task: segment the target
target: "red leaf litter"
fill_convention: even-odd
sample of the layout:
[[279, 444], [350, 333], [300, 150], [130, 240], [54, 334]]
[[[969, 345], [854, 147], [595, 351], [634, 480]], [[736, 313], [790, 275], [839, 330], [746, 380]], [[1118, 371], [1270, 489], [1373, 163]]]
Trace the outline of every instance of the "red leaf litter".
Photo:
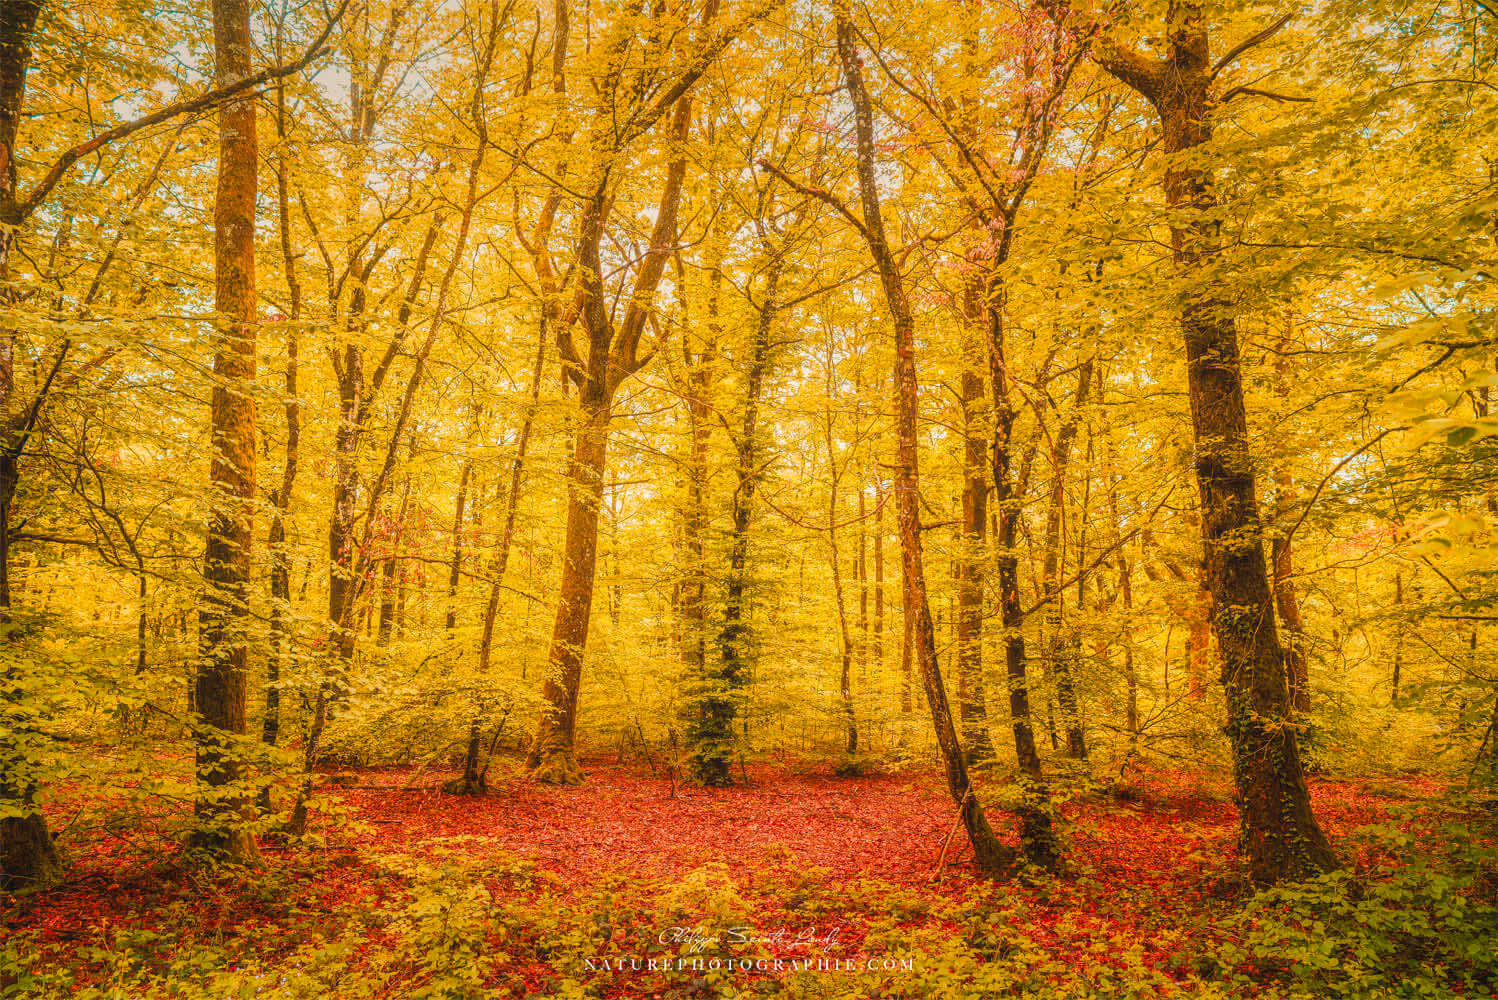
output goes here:
[[[286, 947], [295, 946], [299, 917], [354, 906], [373, 911], [400, 901], [406, 886], [370, 859], [374, 853], [426, 856], [445, 848], [482, 860], [513, 854], [554, 875], [551, 891], [583, 891], [606, 879], [643, 880], [656, 889], [706, 864], [723, 863], [741, 885], [815, 873], [825, 887], [872, 879], [940, 900], [957, 898], [976, 884], [970, 852], [955, 824], [955, 808], [934, 775], [846, 778], [770, 765], [749, 769], [749, 784], [722, 790], [692, 788], [621, 766], [594, 762], [583, 787], [543, 787], [518, 779], [501, 781], [483, 798], [454, 797], [440, 791], [440, 778], [396, 768], [359, 773], [357, 786], [334, 790], [349, 814], [323, 829], [329, 844], [309, 859], [266, 842], [264, 865], [303, 865], [292, 881], [296, 898], [267, 902], [244, 889], [254, 878], [227, 882], [182, 871], [162, 825], [92, 835], [69, 845], [70, 870], [62, 886], [21, 898], [0, 909], [0, 936], [19, 931], [36, 934], [36, 948], [82, 967], [81, 948], [107, 945], [112, 931], [125, 928], [156, 930], [183, 940], [214, 940], [252, 926]], [[1025, 933], [1034, 944], [1079, 961], [1099, 962], [1094, 943], [1119, 933], [1147, 943], [1153, 929], [1179, 929], [1235, 906], [1237, 817], [1226, 775], [1152, 771], [1129, 780], [1136, 793], [1125, 800], [1094, 794], [1064, 806], [1069, 873], [1056, 881], [1014, 883], [1012, 897], [1027, 903]], [[1371, 782], [1315, 780], [1311, 785], [1318, 816], [1332, 838], [1385, 817], [1394, 805], [1438, 797], [1442, 786], [1427, 778]], [[1014, 821], [996, 808], [990, 818], [1002, 837], [1015, 844]], [[1174, 975], [1171, 956], [1149, 945], [1143, 960]], [[861, 935], [859, 913], [839, 914], [854, 941]], [[1360, 868], [1381, 859], [1350, 858]]]

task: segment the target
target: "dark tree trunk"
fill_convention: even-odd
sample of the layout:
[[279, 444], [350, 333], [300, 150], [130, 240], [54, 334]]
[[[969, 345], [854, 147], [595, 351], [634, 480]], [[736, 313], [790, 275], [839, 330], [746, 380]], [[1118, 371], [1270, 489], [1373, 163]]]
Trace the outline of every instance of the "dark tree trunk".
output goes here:
[[1023, 473], [1016, 476], [1013, 466], [1013, 430], [1016, 414], [1008, 384], [1008, 366], [1005, 354], [1005, 290], [1000, 273], [994, 270], [989, 276], [986, 297], [990, 391], [993, 397], [994, 425], [991, 452], [996, 506], [1000, 512], [995, 542], [995, 570], [1001, 621], [1005, 635], [1006, 669], [1011, 723], [1022, 788], [1020, 811], [1022, 849], [1029, 863], [1048, 871], [1060, 867], [1061, 857], [1050, 813], [1043, 770], [1034, 735], [1028, 687], [1024, 613], [1019, 591], [1018, 526], [1028, 484], [1028, 458]]
[[975, 329], [982, 320], [980, 283], [968, 281], [964, 315], [965, 358], [961, 378], [961, 401], [963, 421], [962, 450], [963, 479], [961, 524], [956, 567], [957, 614], [956, 629], [959, 701], [958, 709], [966, 748], [972, 763], [993, 761], [995, 753], [988, 725], [984, 671], [983, 635], [988, 484], [982, 372], [983, 348]]
[[770, 261], [750, 359], [746, 375], [745, 407], [737, 443], [737, 479], [730, 505], [731, 537], [724, 603], [724, 621], [718, 637], [719, 655], [717, 694], [702, 701], [698, 730], [692, 735], [697, 748], [690, 763], [697, 780], [708, 785], [725, 785], [731, 782], [733, 727], [738, 714], [741, 692], [751, 672], [750, 629], [748, 623], [750, 542], [754, 511], [754, 496], [759, 482], [759, 413], [771, 352], [770, 336], [776, 309], [778, 283], [784, 260], [779, 252]]
[[[24, 704], [18, 663], [12, 662], [0, 679], [0, 722], [5, 733], [0, 739], [0, 808], [8, 814], [0, 818], [0, 890], [30, 889], [53, 881], [62, 868], [45, 819], [36, 805], [39, 789], [29, 761], [29, 741], [37, 736], [30, 708]], [[9, 264], [20, 216], [16, 206], [16, 132], [23, 110], [25, 85], [36, 22], [45, 5], [44, 0], [13, 0], [0, 4], [0, 223], [0, 285], [7, 302], [11, 301]], [[4, 421], [5, 439], [0, 445], [0, 625], [11, 622], [10, 539], [11, 515], [20, 475], [14, 428], [13, 330], [0, 330], [0, 421]]]
[[838, 52], [855, 117], [859, 183], [863, 212], [863, 234], [879, 274], [894, 327], [896, 355], [894, 375], [897, 439], [894, 487], [900, 534], [907, 606], [914, 657], [919, 668], [948, 785], [971, 844], [979, 871], [994, 875], [1013, 862], [1012, 852], [996, 838], [973, 788], [947, 698], [938, 660], [925, 580], [919, 512], [917, 431], [918, 417], [917, 381], [914, 351], [914, 324], [899, 269], [885, 234], [875, 175], [872, 105], [864, 84], [854, 26], [843, 17], [837, 19]]
[[[252, 389], [256, 362], [256, 310], [254, 245], [257, 159], [255, 97], [249, 96], [224, 105], [219, 112], [219, 158], [215, 213], [215, 304], [219, 319], [211, 410], [212, 444], [210, 488], [214, 496], [204, 563], [205, 590], [200, 609], [199, 663], [195, 686], [196, 721], [197, 825], [190, 842], [193, 847], [238, 860], [253, 856], [256, 844], [244, 825], [253, 814], [252, 800], [243, 787], [248, 774], [238, 744], [246, 732], [246, 692], [250, 618], [246, 604], [251, 573], [252, 516], [255, 488], [256, 404]], [[214, 18], [217, 82], [222, 85], [250, 74], [250, 0], [214, 0]]]
[[1088, 358], [1080, 367], [1073, 407], [1055, 437], [1051, 455], [1052, 477], [1043, 550], [1043, 594], [1048, 600], [1044, 619], [1046, 628], [1045, 662], [1056, 684], [1056, 694], [1066, 730], [1066, 755], [1073, 759], [1085, 759], [1087, 755], [1085, 740], [1082, 730], [1071, 660], [1067, 652], [1067, 638], [1064, 632], [1064, 594], [1061, 585], [1063, 515], [1065, 508], [1065, 485], [1070, 456], [1082, 409], [1086, 406], [1092, 380], [1093, 360]]
[[1160, 60], [1124, 50], [1105, 38], [1092, 51], [1104, 68], [1147, 98], [1158, 112], [1170, 161], [1164, 182], [1177, 273], [1200, 283], [1180, 305], [1196, 453], [1195, 468], [1201, 501], [1206, 586], [1211, 596], [1211, 622], [1220, 648], [1243, 845], [1253, 879], [1260, 884], [1299, 879], [1336, 867], [1336, 859], [1312, 812], [1291, 713], [1284, 655], [1276, 628], [1271, 585], [1262, 544], [1263, 531], [1248, 435], [1235, 308], [1213, 282], [1209, 270], [1219, 245], [1219, 227], [1211, 172], [1198, 151], [1212, 137], [1212, 65], [1204, 4], [1199, 0], [1183, 0], [1172, 5], [1166, 28], [1169, 55]]

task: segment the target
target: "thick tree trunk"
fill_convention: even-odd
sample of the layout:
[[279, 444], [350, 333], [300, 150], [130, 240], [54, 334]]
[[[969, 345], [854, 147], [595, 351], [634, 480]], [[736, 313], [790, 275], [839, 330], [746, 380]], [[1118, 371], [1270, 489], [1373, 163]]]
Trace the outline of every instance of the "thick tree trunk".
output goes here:
[[1164, 182], [1177, 273], [1200, 284], [1183, 299], [1180, 312], [1195, 444], [1195, 467], [1201, 502], [1206, 584], [1212, 600], [1212, 625], [1220, 650], [1244, 850], [1253, 879], [1262, 884], [1303, 878], [1336, 867], [1336, 859], [1312, 812], [1290, 709], [1284, 653], [1278, 638], [1247, 424], [1234, 305], [1216, 288], [1208, 270], [1219, 245], [1219, 225], [1210, 169], [1202, 165], [1200, 148], [1211, 140], [1213, 103], [1209, 93], [1212, 76], [1209, 37], [1202, 0], [1185, 0], [1172, 6], [1167, 24], [1168, 56], [1155, 60], [1105, 42], [1093, 51], [1105, 68], [1148, 98], [1159, 113], [1169, 164]]
[[[238, 744], [246, 732], [246, 687], [250, 616], [246, 604], [251, 573], [252, 512], [255, 490], [256, 403], [254, 398], [256, 315], [254, 240], [257, 160], [255, 98], [249, 96], [224, 105], [219, 112], [219, 160], [214, 223], [215, 305], [219, 320], [211, 410], [212, 446], [210, 482], [213, 498], [204, 566], [205, 589], [200, 608], [199, 666], [195, 682], [197, 770], [196, 827], [189, 842], [192, 847], [239, 860], [255, 855], [255, 843], [244, 825], [253, 815], [252, 800], [243, 787], [248, 773]], [[213, 0], [217, 81], [221, 86], [250, 74], [250, 0]]]
[[594, 590], [599, 520], [612, 403], [596, 390], [582, 395], [583, 418], [576, 431], [573, 456], [568, 469], [568, 511], [559, 598], [549, 654], [551, 672], [542, 688], [543, 708], [528, 762], [533, 779], [547, 783], [582, 784], [583, 776], [576, 757], [575, 731], [580, 682]]
[[[689, 450], [686, 464], [687, 494], [683, 520], [684, 571], [678, 585], [682, 632], [681, 643], [685, 682], [682, 716], [687, 754], [686, 765], [689, 780], [702, 784], [722, 783], [712, 762], [721, 748], [721, 739], [732, 734], [716, 733], [709, 705], [719, 694], [718, 670], [708, 668], [706, 605], [707, 598], [706, 501], [712, 409], [713, 370], [720, 324], [719, 311], [721, 246], [715, 236], [710, 236], [706, 330], [700, 348], [693, 357], [689, 328], [683, 327], [683, 357], [688, 370], [685, 389], [689, 434]], [[678, 281], [685, 280], [678, 268]]]
[[[14, 890], [38, 887], [54, 880], [62, 867], [46, 821], [37, 806], [38, 786], [30, 767], [28, 743], [36, 731], [29, 706], [24, 705], [19, 662], [12, 662], [0, 678], [0, 727], [6, 734], [0, 738], [0, 809], [7, 814], [0, 817], [0, 889]], [[9, 265], [16, 233], [16, 132], [23, 111], [25, 85], [36, 22], [45, 5], [44, 0], [12, 0], [0, 4], [0, 214], [5, 225], [0, 231], [0, 287], [7, 303], [12, 300]], [[0, 415], [7, 437], [0, 445], [0, 623], [9, 622], [11, 613], [9, 536], [12, 508], [19, 480], [18, 456], [11, 438], [14, 406], [13, 330], [0, 330]]]

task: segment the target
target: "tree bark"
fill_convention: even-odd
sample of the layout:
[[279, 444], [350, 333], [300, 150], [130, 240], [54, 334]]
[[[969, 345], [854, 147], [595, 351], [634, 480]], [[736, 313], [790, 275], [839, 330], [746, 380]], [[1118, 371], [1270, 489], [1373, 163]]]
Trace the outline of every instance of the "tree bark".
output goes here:
[[897, 439], [894, 487], [900, 533], [907, 607], [910, 613], [913, 654], [918, 665], [948, 785], [971, 844], [978, 870], [986, 875], [996, 874], [1013, 863], [1013, 852], [998, 840], [973, 789], [947, 697], [938, 661], [925, 577], [919, 516], [917, 431], [918, 417], [917, 378], [914, 354], [914, 323], [899, 269], [885, 234], [875, 173], [872, 107], [863, 79], [854, 28], [841, 8], [837, 20], [838, 51], [849, 96], [854, 110], [864, 237], [879, 272], [887, 306], [893, 322], [896, 352], [894, 375]]
[[982, 320], [980, 283], [970, 280], [965, 287], [964, 318], [964, 363], [961, 378], [961, 405], [963, 421], [962, 450], [963, 481], [961, 525], [956, 568], [957, 614], [956, 631], [959, 699], [958, 710], [970, 763], [992, 762], [995, 754], [988, 723], [984, 672], [983, 639], [986, 543], [989, 483], [985, 467], [987, 446], [982, 371], [983, 346], [976, 328]]
[[542, 696], [545, 703], [528, 761], [532, 778], [545, 783], [582, 784], [583, 778], [575, 753], [576, 711], [594, 587], [599, 522], [611, 401], [602, 397], [601, 387], [589, 387], [581, 396], [583, 418], [575, 432], [573, 454], [567, 474], [569, 496], [562, 574], [549, 656], [553, 671], [543, 684]]
[[1336, 860], [1311, 808], [1290, 708], [1284, 654], [1277, 633], [1270, 580], [1262, 544], [1262, 526], [1247, 425], [1235, 308], [1207, 273], [1220, 241], [1211, 170], [1197, 151], [1212, 138], [1214, 101], [1209, 91], [1213, 75], [1205, 7], [1201, 0], [1177, 0], [1170, 8], [1166, 26], [1168, 54], [1160, 60], [1123, 49], [1105, 36], [1093, 48], [1094, 57], [1112, 74], [1147, 98], [1158, 113], [1170, 162], [1164, 178], [1174, 260], [1179, 276], [1199, 282], [1180, 307], [1195, 445], [1195, 468], [1201, 502], [1206, 584], [1212, 599], [1212, 627], [1220, 648], [1244, 852], [1254, 881], [1261, 884], [1300, 879], [1336, 867]]
[[[44, 816], [36, 805], [39, 788], [28, 758], [30, 741], [36, 734], [31, 709], [23, 704], [25, 693], [18, 663], [12, 661], [1, 678], [0, 717], [6, 734], [0, 738], [0, 806], [7, 814], [0, 817], [0, 889], [15, 890], [39, 887], [55, 880], [62, 866]], [[7, 305], [15, 300], [9, 285], [11, 256], [20, 218], [17, 211], [16, 132], [23, 112], [25, 85], [36, 22], [45, 5], [44, 0], [16, 0], [0, 4], [0, 223], [0, 286]], [[10, 551], [11, 512], [19, 481], [19, 456], [14, 439], [14, 330], [0, 330], [0, 417], [6, 433], [0, 452], [0, 625], [11, 622]]]
[[751, 632], [748, 623], [750, 542], [754, 511], [754, 496], [758, 486], [760, 441], [759, 415], [764, 386], [771, 359], [771, 332], [777, 305], [778, 284], [783, 265], [783, 255], [778, 251], [770, 260], [746, 377], [745, 406], [737, 442], [737, 484], [730, 502], [731, 537], [724, 603], [724, 622], [719, 634], [719, 674], [716, 694], [701, 701], [700, 731], [694, 735], [696, 748], [690, 767], [702, 784], [721, 786], [731, 783], [733, 725], [739, 709], [741, 691], [752, 669]]
[[[195, 684], [197, 797], [195, 803], [196, 827], [188, 843], [194, 848], [238, 861], [255, 856], [255, 843], [245, 824], [253, 814], [253, 803], [243, 787], [248, 774], [238, 744], [246, 732], [246, 692], [250, 618], [246, 602], [250, 578], [256, 465], [256, 403], [253, 393], [256, 363], [255, 220], [257, 153], [255, 98], [248, 96], [224, 105], [219, 112], [219, 163], [214, 218], [215, 307], [218, 318], [211, 411], [212, 445], [210, 488], [213, 496], [204, 566], [205, 590], [201, 599], [199, 659]], [[217, 84], [224, 85], [251, 73], [250, 0], [213, 0]]]
[[1051, 454], [1052, 478], [1045, 531], [1042, 581], [1043, 593], [1048, 599], [1045, 617], [1046, 634], [1045, 661], [1056, 686], [1056, 693], [1066, 731], [1067, 757], [1083, 761], [1087, 754], [1080, 718], [1074, 679], [1063, 633], [1064, 597], [1060, 583], [1063, 515], [1065, 507], [1065, 485], [1070, 456], [1082, 409], [1086, 406], [1092, 380], [1093, 361], [1090, 357], [1078, 368], [1078, 381], [1072, 409], [1055, 437]]

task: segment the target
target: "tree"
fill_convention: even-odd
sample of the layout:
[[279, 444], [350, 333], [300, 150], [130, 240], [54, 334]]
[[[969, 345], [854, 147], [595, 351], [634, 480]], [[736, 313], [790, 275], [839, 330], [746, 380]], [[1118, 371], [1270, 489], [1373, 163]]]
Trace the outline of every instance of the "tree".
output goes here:
[[[1109, 73], [1147, 99], [1159, 117], [1169, 162], [1165, 178], [1173, 260], [1184, 289], [1179, 317], [1185, 350], [1195, 448], [1195, 473], [1200, 492], [1206, 587], [1211, 596], [1211, 626], [1220, 648], [1244, 851], [1254, 880], [1263, 884], [1298, 879], [1336, 867], [1335, 857], [1313, 814], [1290, 710], [1284, 652], [1277, 633], [1272, 590], [1262, 545], [1263, 532], [1247, 420], [1235, 308], [1212, 281], [1211, 262], [1220, 240], [1211, 166], [1199, 152], [1212, 138], [1214, 110], [1221, 98], [1211, 93], [1217, 76], [1240, 54], [1285, 23], [1285, 19], [1212, 62], [1207, 6], [1197, 0], [1170, 0], [1166, 17], [1166, 55], [1152, 58], [1124, 46], [1106, 27], [1093, 41], [1092, 56]], [[1068, 13], [1062, 4], [1051, 4], [1063, 17]]]
[[[248, 774], [238, 742], [247, 731], [246, 703], [249, 644], [248, 632], [256, 468], [257, 408], [252, 386], [255, 377], [257, 321], [255, 245], [258, 155], [255, 101], [247, 96], [224, 105], [219, 112], [219, 163], [214, 208], [215, 311], [218, 335], [213, 364], [215, 383], [212, 401], [210, 482], [214, 495], [203, 567], [205, 589], [200, 608], [200, 656], [195, 684], [197, 800], [198, 826], [189, 842], [192, 847], [237, 861], [253, 857], [257, 849], [246, 825], [253, 809], [244, 787]], [[221, 87], [251, 74], [250, 0], [214, 0], [215, 73]]]
[[[670, 111], [670, 136], [678, 146], [686, 140], [691, 122], [691, 88], [722, 51], [750, 23], [768, 11], [768, 5], [715, 36], [706, 35], [717, 13], [717, 0], [707, 0], [700, 22], [695, 54], [690, 64], [654, 96], [620, 108], [614, 103], [625, 94], [643, 94], [649, 90], [643, 77], [626, 83], [632, 26], [618, 23], [604, 48], [611, 60], [600, 81], [606, 97], [595, 109], [589, 136], [592, 170], [582, 187], [576, 246], [577, 289], [574, 301], [557, 329], [558, 345], [566, 376], [576, 389], [580, 416], [568, 469], [569, 497], [562, 577], [549, 657], [552, 672], [543, 685], [544, 706], [529, 756], [532, 777], [546, 783], [579, 784], [584, 779], [576, 758], [575, 735], [579, 691], [590, 618], [597, 554], [598, 523], [614, 397], [621, 384], [649, 363], [653, 350], [641, 351], [641, 340], [651, 316], [650, 306], [673, 250], [686, 159], [678, 154], [667, 166], [646, 251], [636, 269], [631, 289], [609, 294], [601, 250], [626, 152]], [[566, 4], [559, 1], [555, 44], [559, 65], [567, 49]], [[571, 334], [575, 322], [586, 341], [580, 351]], [[612, 305], [624, 304], [624, 314], [616, 326]]]

